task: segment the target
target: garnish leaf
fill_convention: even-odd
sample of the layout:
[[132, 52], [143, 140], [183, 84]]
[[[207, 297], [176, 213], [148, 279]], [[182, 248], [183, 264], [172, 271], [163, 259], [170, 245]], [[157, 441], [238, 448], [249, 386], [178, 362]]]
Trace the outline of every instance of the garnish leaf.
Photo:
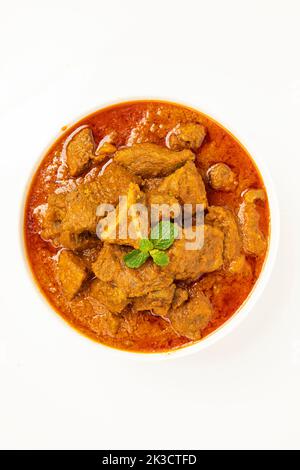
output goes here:
[[174, 240], [178, 235], [178, 226], [168, 221], [160, 221], [151, 231], [151, 236], [150, 238], [155, 248], [161, 250], [165, 250], [169, 248], [173, 244]]
[[162, 267], [168, 265], [169, 261], [169, 257], [168, 254], [163, 251], [161, 251], [157, 249], [154, 249], [150, 251], [150, 254], [153, 259], [154, 263]]
[[141, 265], [145, 263], [149, 256], [149, 254], [147, 251], [146, 253], [139, 250], [133, 250], [125, 255], [123, 259], [127, 267], [136, 269], [140, 267]]
[[153, 249], [154, 247], [152, 241], [148, 239], [141, 239], [139, 243], [139, 248], [143, 253], [147, 253]]
[[156, 265], [163, 267], [169, 264], [169, 255], [163, 251], [166, 250], [171, 246], [178, 235], [178, 226], [168, 221], [160, 221], [151, 231], [151, 235], [150, 239], [141, 239], [139, 243], [139, 249], [136, 249], [128, 253], [124, 256], [124, 261], [127, 267], [135, 269], [143, 265], [150, 255]]

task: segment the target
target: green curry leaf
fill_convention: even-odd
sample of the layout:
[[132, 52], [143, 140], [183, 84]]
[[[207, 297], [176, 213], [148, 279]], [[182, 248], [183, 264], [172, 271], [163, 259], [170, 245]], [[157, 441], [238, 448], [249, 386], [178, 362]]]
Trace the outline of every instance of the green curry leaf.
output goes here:
[[175, 239], [178, 235], [178, 226], [168, 221], [161, 221], [151, 230], [151, 234], [150, 238], [155, 248], [161, 250], [165, 250], [169, 248], [173, 243]]
[[124, 257], [124, 261], [127, 267], [136, 269], [137, 268], [138, 268], [145, 263], [145, 261], [149, 258], [149, 254], [147, 251], [146, 253], [139, 250], [133, 250], [125, 255]]
[[153, 249], [154, 247], [152, 241], [148, 239], [141, 239], [139, 243], [139, 248], [143, 253], [147, 253]]
[[167, 266], [169, 262], [169, 258], [168, 254], [163, 251], [161, 251], [157, 249], [154, 249], [150, 251], [150, 254], [153, 259], [154, 263], [162, 267]]
[[151, 231], [151, 235], [150, 239], [142, 239], [139, 243], [139, 249], [136, 249], [128, 253], [124, 256], [124, 261], [127, 267], [135, 269], [143, 265], [151, 254], [154, 263], [159, 266], [163, 267], [169, 264], [169, 255], [163, 251], [166, 250], [171, 246], [178, 235], [178, 226], [168, 221], [160, 221]]

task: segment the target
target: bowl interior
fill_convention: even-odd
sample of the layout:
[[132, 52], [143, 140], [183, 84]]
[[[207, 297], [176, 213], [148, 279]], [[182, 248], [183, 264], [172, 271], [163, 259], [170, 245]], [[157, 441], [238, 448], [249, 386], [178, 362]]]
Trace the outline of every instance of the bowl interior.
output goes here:
[[[120, 354], [143, 360], [161, 360], [185, 356], [196, 352], [206, 348], [213, 344], [234, 329], [248, 314], [254, 306], [264, 289], [272, 272], [277, 252], [279, 240], [279, 210], [274, 186], [270, 175], [264, 164], [262, 157], [255, 155], [254, 159], [251, 154], [251, 159], [255, 162], [263, 179], [268, 197], [270, 212], [270, 230], [268, 251], [260, 275], [248, 297], [235, 313], [223, 324], [211, 333], [199, 341], [168, 352], [150, 353], [144, 353], [121, 350], [112, 348], [101, 343], [97, 343], [82, 334], [81, 336], [90, 343], [91, 347], [96, 347], [114, 354]], [[26, 200], [27, 192], [36, 169], [40, 162], [40, 159], [34, 169], [33, 169], [24, 193], [21, 215], [20, 227], [23, 256], [27, 270], [32, 278], [34, 285], [38, 288], [37, 284], [32, 273], [27, 260], [23, 229], [25, 204]], [[75, 120], [74, 123], [98, 109], [104, 108], [121, 102], [115, 103], [108, 103], [93, 110], [89, 113], [86, 113]], [[175, 100], [171, 101], [191, 108], [197, 110], [195, 106]], [[53, 318], [58, 318], [60, 323], [64, 323], [69, 329], [73, 329], [56, 313]], [[48, 308], [53, 309], [43, 295], [42, 296]], [[48, 149], [57, 138], [56, 136], [42, 155], [44, 155]], [[206, 114], [212, 119], [217, 121], [218, 123], [223, 122], [209, 116], [211, 114]], [[235, 139], [242, 143], [235, 133], [233, 133]], [[134, 99], [129, 99], [124, 101], [134, 101]], [[79, 334], [75, 329], [74, 334]], [[144, 98], [138, 98], [144, 101]], [[198, 110], [202, 113], [204, 111]]]

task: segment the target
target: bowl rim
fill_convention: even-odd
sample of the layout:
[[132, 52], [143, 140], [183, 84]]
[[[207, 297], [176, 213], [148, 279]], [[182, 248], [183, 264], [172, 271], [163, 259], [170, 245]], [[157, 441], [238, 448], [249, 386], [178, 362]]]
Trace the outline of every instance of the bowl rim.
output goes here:
[[[147, 96], [132, 96], [103, 102], [86, 112], [82, 113], [61, 129], [47, 144], [26, 176], [26, 181], [24, 185], [19, 221], [19, 229], [22, 257], [25, 268], [32, 281], [33, 289], [38, 292], [47, 306], [54, 314], [52, 318], [56, 318], [70, 330], [85, 339], [85, 342], [100, 351], [107, 351], [111, 354], [140, 360], [153, 361], [171, 359], [186, 356], [208, 348], [235, 329], [248, 315], [262, 294], [269, 280], [275, 263], [278, 250], [280, 234], [280, 218], [278, 201], [273, 181], [269, 170], [261, 157], [256, 155], [253, 157], [248, 145], [244, 145], [238, 132], [231, 128], [223, 119], [219, 120], [215, 114], [187, 101], [178, 100], [173, 97]], [[223, 128], [237, 140], [250, 156], [262, 177], [266, 190], [269, 204], [270, 220], [269, 247], [259, 277], [248, 296], [232, 316], [215, 330], [200, 340], [169, 351], [161, 352], [140, 352], [118, 349], [96, 341], [70, 325], [49, 302], [41, 290], [33, 272], [28, 258], [25, 239], [24, 224], [27, 196], [35, 174], [46, 154], [56, 141], [66, 133], [79, 121], [98, 111], [112, 106], [135, 102], [138, 101], [158, 101], [166, 103], [177, 104], [199, 112], [203, 114]]]

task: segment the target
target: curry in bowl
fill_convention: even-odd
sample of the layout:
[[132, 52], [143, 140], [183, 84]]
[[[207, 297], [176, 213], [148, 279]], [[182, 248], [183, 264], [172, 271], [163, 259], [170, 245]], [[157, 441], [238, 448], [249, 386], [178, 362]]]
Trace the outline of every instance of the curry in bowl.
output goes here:
[[[56, 311], [74, 327], [96, 341], [119, 349], [151, 353], [169, 351], [195, 342], [211, 333], [229, 319], [246, 300], [259, 276], [267, 253], [269, 237], [269, 209], [266, 191], [260, 174], [249, 154], [231, 134], [209, 117], [195, 110], [173, 103], [158, 101], [136, 101], [123, 103], [100, 110], [86, 117], [65, 131], [47, 152], [33, 178], [26, 201], [24, 226], [26, 249], [30, 265], [40, 289]], [[150, 222], [153, 206], [157, 209], [155, 223]], [[201, 234], [199, 244], [194, 243], [197, 231]], [[148, 224], [141, 223], [142, 211]]]

